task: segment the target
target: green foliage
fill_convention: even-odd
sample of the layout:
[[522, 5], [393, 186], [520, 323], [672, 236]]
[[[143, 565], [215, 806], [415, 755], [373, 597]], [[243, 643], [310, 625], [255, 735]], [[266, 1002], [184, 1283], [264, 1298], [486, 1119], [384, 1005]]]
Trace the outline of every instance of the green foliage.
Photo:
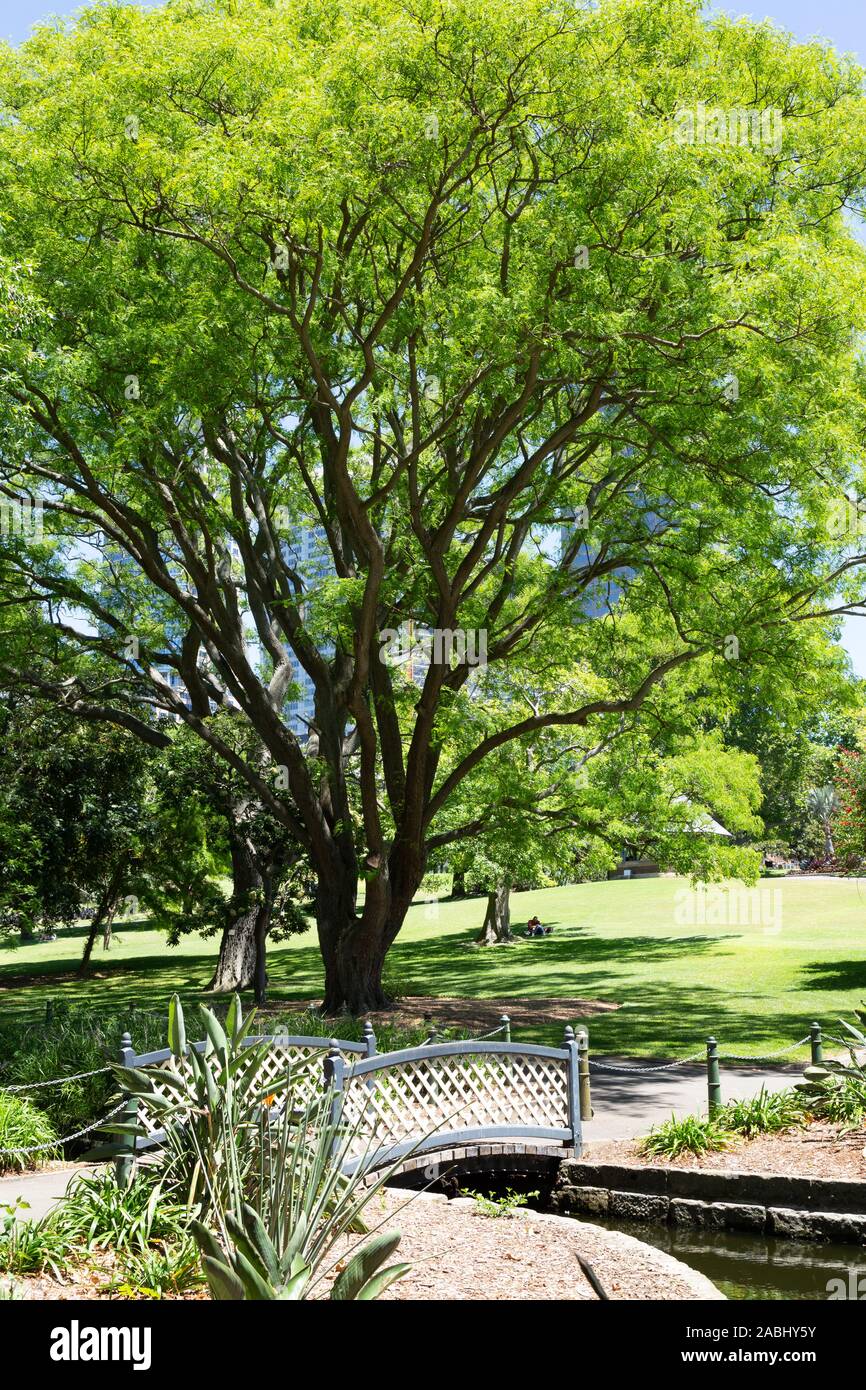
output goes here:
[[483, 1215], [494, 1218], [511, 1216], [515, 1210], [526, 1206], [531, 1199], [541, 1196], [538, 1190], [525, 1193], [518, 1192], [513, 1189], [507, 1189], [504, 1195], [498, 1196], [492, 1193], [485, 1194], [467, 1191], [467, 1195], [473, 1197]]
[[[281, 1254], [268, 1235], [256, 1210], [245, 1204], [239, 1219], [230, 1212], [225, 1220], [231, 1244], [225, 1250], [206, 1227], [197, 1222], [193, 1222], [193, 1231], [202, 1253], [202, 1261], [213, 1299], [228, 1299], [297, 1301], [306, 1297], [315, 1271], [313, 1265], [304, 1261], [293, 1240]], [[349, 1260], [332, 1285], [330, 1298], [339, 1301], [372, 1301], [410, 1269], [406, 1263], [380, 1268], [400, 1244], [399, 1233], [383, 1233], [367, 1242]]]
[[[116, 1059], [122, 1033], [129, 1029], [139, 1052], [165, 1045], [165, 1023], [161, 1016], [140, 1008], [95, 1010], [92, 1006], [67, 1009], [58, 1004], [49, 1021], [42, 1019], [25, 1024], [14, 1020], [0, 1025], [0, 1085], [25, 1085], [104, 1068]], [[67, 1135], [102, 1117], [110, 1108], [109, 1101], [117, 1086], [111, 1073], [106, 1073], [28, 1092], [31, 1103], [48, 1117], [59, 1136]]]
[[[315, 1064], [312, 1088], [305, 1068], [276, 1081], [268, 1075], [268, 1044], [245, 1045], [253, 1018], [243, 1022], [240, 1001], [234, 998], [223, 1026], [210, 1010], [202, 1009], [207, 1041], [203, 1054], [187, 1047], [184, 1012], [176, 995], [170, 1006], [169, 1041], [177, 1063], [187, 1057], [189, 1068], [158, 1069], [159, 1082], [170, 1087], [171, 1099], [157, 1093], [149, 1069], [117, 1069], [122, 1082], [166, 1132], [166, 1172], [200, 1213], [191, 1230], [204, 1253], [204, 1265], [214, 1297], [306, 1298], [327, 1271], [327, 1257], [337, 1241], [363, 1229], [362, 1213], [393, 1172], [393, 1165], [372, 1174], [366, 1152], [354, 1153], [361, 1122], [347, 1128], [330, 1114], [331, 1097], [320, 1089], [319, 1060]], [[378, 1267], [394, 1247], [375, 1242], [372, 1250], [362, 1250], [334, 1286], [333, 1297], [372, 1298], [403, 1271], [401, 1267], [383, 1271]], [[350, 1175], [342, 1172], [350, 1153], [358, 1160]]]
[[49, 1147], [33, 1154], [15, 1152], [39, 1145], [50, 1145], [58, 1136], [50, 1119], [27, 1100], [18, 1095], [0, 1091], [0, 1172], [9, 1171], [20, 1172], [26, 1169], [38, 1167], [41, 1163], [58, 1156], [58, 1149]]
[[806, 1069], [804, 1082], [799, 1088], [809, 1109], [815, 1116], [832, 1124], [839, 1124], [845, 1129], [859, 1128], [866, 1114], [866, 1035], [861, 1029], [866, 1022], [866, 1011], [855, 1010], [861, 1028], [843, 1020], [839, 1020], [851, 1038], [848, 1063], [830, 1059]]
[[145, 1248], [123, 1252], [120, 1257], [118, 1276], [107, 1286], [121, 1297], [133, 1299], [158, 1299], [168, 1296], [177, 1297], [194, 1289], [203, 1282], [198, 1247], [192, 1234], [185, 1234], [174, 1240], [152, 1240]]
[[0, 795], [0, 851], [6, 850], [0, 893], [0, 931], [32, 933], [39, 922], [71, 924], [85, 902], [103, 894], [120, 863], [132, 868], [139, 852], [143, 816], [142, 784], [148, 753], [143, 743], [107, 725], [80, 723], [37, 699], [6, 697], [0, 700], [0, 736], [4, 749], [4, 775]]
[[[278, 1033], [325, 1038], [335, 1037], [347, 1041], [362, 1042], [364, 1035], [364, 1020], [350, 1015], [324, 1017], [320, 1011], [286, 1012], [270, 1008], [267, 1013], [257, 1015], [261, 1028], [269, 1033]], [[429, 1035], [429, 1024], [396, 1025], [379, 1018], [374, 1024], [379, 1052], [394, 1051], [421, 1045]], [[385, 977], [392, 982], [394, 997], [422, 993], [420, 982], [396, 975]]]
[[38, 1221], [20, 1218], [20, 1212], [30, 1206], [25, 1201], [11, 1205], [0, 1205], [0, 1272], [19, 1275], [38, 1274], [47, 1271], [59, 1280], [70, 1262], [71, 1254], [68, 1241], [58, 1230], [50, 1216]]
[[763, 1086], [757, 1096], [728, 1103], [715, 1116], [724, 1129], [748, 1139], [764, 1134], [771, 1134], [801, 1126], [806, 1122], [802, 1097], [795, 1089], [768, 1092]]
[[670, 1120], [652, 1128], [649, 1134], [638, 1141], [638, 1151], [645, 1156], [674, 1159], [685, 1153], [698, 1155], [729, 1148], [733, 1142], [731, 1134], [717, 1114], [712, 1116], [690, 1115], [679, 1118], [672, 1115]]
[[[184, 1015], [178, 995], [170, 1004], [168, 1032], [175, 1066], [160, 1068], [158, 1072], [115, 1066], [115, 1072], [125, 1092], [134, 1095], [165, 1131], [173, 1181], [182, 1185], [190, 1205], [214, 1202], [221, 1208], [229, 1204], [231, 1195], [244, 1192], [259, 1158], [262, 1111], [291, 1086], [290, 1077], [270, 1081], [263, 1069], [269, 1050], [267, 1042], [245, 1046], [254, 1017], [243, 1020], [240, 1001], [236, 996], [229, 1008], [224, 1026], [212, 1009], [201, 1009], [206, 1037], [203, 1051], [187, 1046]], [[140, 1125], [121, 1123], [107, 1127], [111, 1133], [142, 1133]], [[167, 1098], [153, 1084], [157, 1074], [161, 1086], [171, 1088]]]
[[73, 1178], [62, 1201], [50, 1215], [52, 1228], [80, 1253], [107, 1250], [118, 1252], [140, 1252], [146, 1250], [155, 1242], [173, 1241], [182, 1236], [188, 1226], [189, 1212], [185, 1206], [172, 1200], [166, 1185], [157, 1173], [139, 1173], [126, 1188], [119, 1185], [113, 1167], [92, 1174], [80, 1173]]
[[[194, 712], [195, 731], [260, 793], [278, 823], [312, 850], [322, 883], [333, 873], [350, 903], [363, 865], [389, 846], [378, 940], [391, 930], [387, 884], [410, 882], [427, 853], [481, 834], [491, 869], [537, 883], [532, 797], [520, 782], [550, 754], [549, 731], [567, 732], [576, 773], [640, 719], [653, 731], [689, 667], [729, 711], [776, 682], [797, 689], [807, 619], [830, 640], [840, 600], [858, 595], [860, 558], [832, 522], [833, 502], [862, 492], [864, 255], [845, 214], [864, 200], [863, 71], [817, 42], [799, 43], [770, 25], [706, 14], [694, 0], [635, 0], [561, 6], [538, 0], [454, 0], [434, 16], [397, 0], [321, 7], [247, 0], [237, 5], [99, 6], [0, 55], [0, 466], [4, 490], [51, 497], [49, 534], [37, 545], [5, 538], [0, 553], [11, 634], [2, 680], [28, 677], [34, 657], [99, 656], [112, 673], [74, 670], [69, 703], [134, 723], [146, 706]], [[597, 826], [592, 795], [557, 804], [554, 779], [545, 809], [574, 819], [582, 834], [659, 835], [668, 861], [690, 872], [748, 874], [755, 861], [738, 846], [711, 848], [646, 795]], [[435, 661], [425, 694], [378, 661], [379, 622], [433, 628], [441, 616], [488, 636], [489, 666]], [[680, 118], [700, 104], [743, 113], [758, 99], [783, 117], [776, 141], [679, 140]], [[281, 718], [300, 661], [334, 719], [301, 746]], [[310, 516], [321, 521], [334, 574], [300, 575], [284, 542]], [[213, 733], [212, 718], [233, 699], [255, 736], [240, 752]], [[49, 632], [24, 635], [13, 613], [36, 605]], [[364, 776], [337, 734], [358, 727]], [[262, 762], [292, 768], [288, 787], [262, 779]], [[679, 770], [722, 800], [705, 767]], [[497, 813], [460, 822], [458, 799]], [[250, 654], [244, 614], [254, 622], [265, 659]], [[26, 837], [9, 837], [16, 865], [31, 853]], [[486, 760], [502, 796], [485, 795]]]
[[712, 1115], [690, 1115], [680, 1118], [674, 1117], [655, 1128], [638, 1143], [639, 1151], [647, 1157], [674, 1159], [685, 1153], [697, 1155], [729, 1148], [738, 1138], [751, 1139], [763, 1134], [779, 1133], [806, 1124], [807, 1108], [799, 1091], [793, 1088], [771, 1093], [763, 1087], [757, 1096], [731, 1102], [715, 1111]]
[[173, 1201], [160, 1172], [150, 1169], [138, 1174], [130, 1186], [119, 1187], [113, 1170], [77, 1174], [60, 1203], [40, 1221], [22, 1220], [19, 1215], [26, 1202], [0, 1209], [4, 1214], [0, 1227], [0, 1271], [22, 1275], [48, 1272], [60, 1280], [72, 1267], [90, 1264], [103, 1269], [107, 1256], [113, 1259], [117, 1271], [107, 1287], [124, 1297], [137, 1298], [180, 1294], [202, 1281], [197, 1248], [189, 1231], [190, 1211]]

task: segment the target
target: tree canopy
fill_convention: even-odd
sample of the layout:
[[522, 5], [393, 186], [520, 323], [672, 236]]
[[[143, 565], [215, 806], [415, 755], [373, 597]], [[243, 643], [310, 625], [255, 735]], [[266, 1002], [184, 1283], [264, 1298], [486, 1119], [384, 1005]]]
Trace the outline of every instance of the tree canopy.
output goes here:
[[[431, 847], [470, 833], [447, 818], [455, 796], [553, 730], [570, 730], [579, 759], [614, 740], [652, 696], [692, 665], [719, 688], [796, 671], [804, 626], [858, 606], [861, 558], [833, 524], [833, 505], [861, 484], [863, 407], [859, 338], [866, 324], [865, 261], [844, 214], [862, 207], [866, 175], [866, 110], [860, 69], [817, 44], [797, 44], [766, 24], [705, 18], [693, 0], [606, 0], [593, 10], [535, 0], [176, 3], [153, 10], [101, 5], [0, 54], [0, 483], [5, 498], [38, 497], [45, 517], [42, 540], [4, 543], [8, 602], [41, 606], [59, 646], [112, 665], [111, 678], [78, 675], [53, 693], [67, 709], [154, 737], [150, 711], [171, 711], [231, 767], [307, 856], [318, 879], [317, 922], [326, 970], [326, 1008], [380, 1005], [382, 963], [422, 877]], [[381, 660], [381, 633], [411, 622], [419, 632], [485, 634], [486, 666], [434, 649], [418, 685]], [[773, 140], [683, 139], [682, 114], [702, 107], [773, 112]], [[321, 528], [328, 572], [304, 573], [286, 542], [311, 523]], [[316, 692], [310, 737], [296, 734], [285, 709], [303, 671]], [[256, 737], [227, 743], [213, 715], [237, 707]], [[17, 681], [45, 657], [41, 628], [4, 675]]]

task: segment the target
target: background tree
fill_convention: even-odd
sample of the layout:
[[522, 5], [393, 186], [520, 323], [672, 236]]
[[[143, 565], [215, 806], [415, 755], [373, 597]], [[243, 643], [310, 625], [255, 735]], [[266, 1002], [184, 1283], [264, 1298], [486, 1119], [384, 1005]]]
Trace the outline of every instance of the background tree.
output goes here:
[[4, 775], [0, 795], [0, 845], [4, 851], [0, 907], [7, 928], [18, 929], [26, 939], [40, 925], [68, 925], [81, 917], [85, 904], [95, 904], [81, 962], [82, 974], [88, 967], [94, 943], [101, 933], [108, 945], [112, 920], [132, 885], [141, 853], [148, 751], [143, 743], [108, 725], [82, 725], [41, 702], [7, 694], [0, 701], [0, 734], [4, 749]]
[[[830, 523], [830, 505], [858, 483], [862, 410], [856, 342], [864, 326], [864, 258], [843, 217], [864, 193], [862, 73], [817, 45], [795, 45], [766, 26], [705, 19], [690, 0], [632, 0], [587, 10], [496, 0], [412, 9], [395, 0], [318, 11], [243, 0], [150, 10], [99, 8], [2, 56], [0, 76], [0, 487], [8, 499], [39, 496], [50, 543], [6, 549], [17, 579], [8, 601], [42, 604], [60, 644], [114, 662], [116, 680], [76, 692], [78, 712], [144, 730], [141, 708], [171, 711], [244, 779], [255, 802], [293, 837], [313, 868], [327, 1010], [382, 1006], [381, 967], [434, 850], [470, 832], [439, 823], [464, 781], [488, 758], [547, 729], [572, 730], [583, 758], [607, 744], [660, 683], [707, 657], [724, 683], [738, 663], [770, 673], [793, 662], [800, 624], [858, 604], [858, 565]], [[433, 653], [419, 690], [401, 691], [381, 655], [381, 632], [409, 622], [427, 633], [484, 632], [489, 666]], [[750, 108], [756, 97], [783, 116], [778, 142], [708, 143], [681, 139], [683, 108]], [[286, 543], [311, 518], [322, 528], [333, 577], [304, 574]], [[316, 688], [311, 736], [298, 739], [284, 713], [300, 668]], [[235, 705], [255, 734], [248, 754], [223, 738], [213, 715]], [[475, 745], [445, 773], [442, 761], [456, 723], [474, 731]], [[538, 707], [524, 712], [520, 694], [541, 668], [547, 679]]]
[[[298, 847], [281, 823], [262, 809], [243, 778], [194, 733], [181, 727], [159, 759], [151, 841], [155, 849], [145, 860], [140, 884], [140, 898], [173, 944], [192, 930], [205, 937], [220, 935], [219, 958], [208, 988], [219, 994], [252, 986], [257, 1003], [265, 1003], [267, 988], [266, 954], [268, 937], [278, 940], [310, 928], [304, 909], [314, 888], [299, 859]], [[228, 710], [213, 722], [228, 745], [253, 737], [248, 724]], [[224, 882], [230, 882], [230, 896], [225, 895]]]
[[840, 801], [833, 784], [827, 784], [810, 790], [807, 797], [807, 803], [810, 814], [817, 820], [823, 833], [824, 841], [824, 858], [831, 861], [835, 856], [832, 829], [833, 821], [840, 809]]

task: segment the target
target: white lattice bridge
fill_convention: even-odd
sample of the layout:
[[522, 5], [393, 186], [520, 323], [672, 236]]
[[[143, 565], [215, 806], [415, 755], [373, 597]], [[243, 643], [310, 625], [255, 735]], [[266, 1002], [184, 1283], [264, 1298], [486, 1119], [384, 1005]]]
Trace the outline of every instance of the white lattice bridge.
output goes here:
[[[474, 1040], [430, 1042], [415, 1048], [378, 1054], [373, 1030], [367, 1024], [363, 1043], [290, 1035], [249, 1038], [247, 1044], [268, 1043], [265, 1081], [282, 1079], [291, 1070], [294, 1095], [303, 1102], [327, 1088], [331, 1116], [350, 1136], [346, 1167], [350, 1169], [362, 1161], [371, 1166], [392, 1164], [405, 1156], [479, 1142], [486, 1144], [530, 1139], [551, 1141], [581, 1151], [581, 1134], [577, 1042], [570, 1027], [560, 1048], [521, 1043]], [[121, 1050], [123, 1066], [148, 1069], [157, 1090], [169, 1096], [169, 1088], [159, 1086], [159, 1069], [179, 1066], [169, 1049], [139, 1055], [127, 1046]], [[138, 1121], [145, 1133], [135, 1141], [137, 1151], [160, 1144], [164, 1136], [155, 1119], [139, 1106]]]

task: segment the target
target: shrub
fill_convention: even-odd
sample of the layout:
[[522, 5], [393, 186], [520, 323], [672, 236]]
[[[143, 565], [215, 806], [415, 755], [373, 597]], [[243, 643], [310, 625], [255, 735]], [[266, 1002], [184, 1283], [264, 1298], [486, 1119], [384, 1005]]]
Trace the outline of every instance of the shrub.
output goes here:
[[762, 1087], [760, 1093], [754, 1097], [729, 1103], [715, 1117], [725, 1129], [749, 1139], [761, 1134], [778, 1132], [803, 1125], [805, 1121], [804, 1103], [800, 1094], [793, 1089], [771, 1092]]
[[127, 1252], [121, 1256], [119, 1275], [108, 1287], [123, 1297], [134, 1299], [150, 1298], [159, 1299], [166, 1295], [179, 1296], [201, 1284], [203, 1279], [198, 1249], [192, 1234], [186, 1234], [176, 1241], [156, 1241], [140, 1251]]
[[[362, 1212], [395, 1169], [390, 1167], [373, 1174], [365, 1152], [356, 1152], [363, 1116], [351, 1127], [330, 1116], [331, 1095], [319, 1089], [318, 1062], [315, 1088], [306, 1087], [306, 1071], [277, 1080], [269, 1076], [267, 1046], [245, 1045], [253, 1020], [242, 1021], [240, 1000], [235, 997], [223, 1025], [209, 1009], [202, 1010], [207, 1043], [202, 1054], [187, 1048], [184, 1013], [176, 995], [169, 1010], [169, 1041], [177, 1065], [171, 1069], [116, 1069], [125, 1089], [139, 1098], [139, 1106], [166, 1132], [167, 1173], [186, 1184], [187, 1202], [199, 1204], [201, 1219], [191, 1223], [213, 1298], [304, 1298], [331, 1269], [327, 1258], [340, 1238], [363, 1229]], [[336, 1299], [373, 1298], [404, 1271], [402, 1266], [380, 1269], [400, 1238], [393, 1234], [370, 1243], [351, 1258], [330, 1295]], [[350, 1175], [343, 1171], [351, 1151], [357, 1165]], [[167, 1097], [154, 1087], [154, 1078], [171, 1093]]]
[[638, 1142], [638, 1151], [647, 1156], [673, 1159], [684, 1153], [699, 1155], [709, 1152], [723, 1150], [731, 1146], [734, 1137], [724, 1128], [717, 1113], [710, 1116], [688, 1115], [679, 1119], [672, 1115], [671, 1119], [652, 1129], [649, 1134]]
[[[194, 1233], [202, 1251], [204, 1266], [212, 1297], [218, 1300], [266, 1300], [299, 1301], [307, 1295], [317, 1266], [305, 1260], [299, 1248], [301, 1231], [297, 1230], [293, 1241], [281, 1252], [268, 1235], [256, 1211], [246, 1204], [239, 1218], [230, 1212], [227, 1217], [227, 1232], [222, 1244], [200, 1223], [194, 1223]], [[409, 1265], [402, 1264], [380, 1268], [399, 1245], [399, 1233], [384, 1233], [372, 1239], [351, 1257], [332, 1285], [329, 1298], [340, 1301], [371, 1301], [409, 1270]]]
[[[130, 1030], [136, 1048], [142, 1052], [165, 1045], [165, 1016], [145, 1011], [136, 1011], [95, 1014], [82, 1008], [57, 1012], [51, 1022], [9, 1025], [0, 1029], [0, 1085], [29, 1084], [95, 1070], [117, 1060], [120, 1039], [124, 1031]], [[30, 1092], [31, 1105], [49, 1117], [58, 1135], [69, 1134], [102, 1117], [110, 1108], [109, 1099], [116, 1090], [116, 1082], [109, 1071], [100, 1075]], [[75, 1147], [79, 1152], [91, 1145], [94, 1136], [88, 1136]]]
[[[845, 1063], [828, 1059], [818, 1066], [806, 1068], [805, 1081], [799, 1088], [810, 1111], [816, 1117], [849, 1129], [858, 1128], [866, 1115], [866, 1067], [858, 1054], [866, 1050], [866, 1036], [859, 1028], [840, 1019], [852, 1040], [849, 1044], [849, 1061]], [[861, 1010], [854, 1010], [861, 1025], [866, 1021], [866, 1014]]]
[[[335, 1037], [350, 1042], [360, 1042], [364, 1035], [364, 1020], [353, 1016], [325, 1017], [313, 1010], [302, 1012], [270, 1012], [259, 1020], [263, 1032], [327, 1038]], [[423, 1044], [429, 1035], [430, 1025], [425, 1023], [409, 1026], [390, 1025], [377, 1021], [375, 1028], [378, 1051], [382, 1052], [414, 1047]], [[396, 997], [401, 994], [422, 991], [411, 988], [412, 984], [391, 979], [387, 992]]]
[[472, 1197], [477, 1204], [480, 1212], [485, 1216], [495, 1218], [511, 1216], [515, 1210], [527, 1206], [529, 1201], [540, 1196], [539, 1190], [524, 1193], [520, 1193], [510, 1188], [501, 1196], [491, 1193], [468, 1192], [467, 1195]]
[[0, 1172], [7, 1171], [19, 1172], [37, 1167], [40, 1163], [57, 1156], [56, 1148], [48, 1148], [29, 1155], [15, 1152], [37, 1146], [51, 1144], [58, 1136], [49, 1118], [41, 1112], [29, 1101], [17, 1095], [0, 1091]]
[[189, 1213], [184, 1206], [173, 1201], [161, 1175], [153, 1169], [140, 1171], [130, 1185], [121, 1188], [112, 1168], [92, 1174], [80, 1173], [71, 1182], [63, 1200], [51, 1214], [52, 1227], [76, 1250], [83, 1252], [105, 1249], [117, 1251], [143, 1251], [154, 1242], [181, 1239], [188, 1229]]
[[69, 1261], [69, 1249], [67, 1241], [55, 1227], [50, 1216], [38, 1221], [20, 1220], [20, 1212], [28, 1206], [25, 1202], [0, 1207], [0, 1271], [7, 1274], [40, 1274], [47, 1270], [56, 1278], [60, 1278]]

